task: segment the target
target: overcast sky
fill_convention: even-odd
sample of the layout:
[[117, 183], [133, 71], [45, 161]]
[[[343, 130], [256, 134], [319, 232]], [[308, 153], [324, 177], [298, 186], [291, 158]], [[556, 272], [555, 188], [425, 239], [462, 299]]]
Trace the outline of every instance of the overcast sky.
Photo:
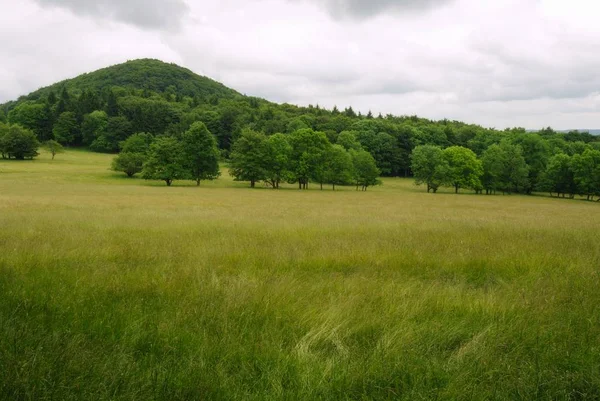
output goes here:
[[0, 103], [63, 79], [131, 59], [150, 57], [176, 63], [217, 80], [241, 92], [275, 101], [305, 105], [317, 103], [328, 108], [351, 106], [365, 113], [370, 109], [375, 113], [412, 114], [434, 119], [448, 118], [499, 128], [518, 126], [534, 129], [550, 125], [557, 129], [600, 127], [600, 3], [596, 0], [288, 0], [0, 0]]

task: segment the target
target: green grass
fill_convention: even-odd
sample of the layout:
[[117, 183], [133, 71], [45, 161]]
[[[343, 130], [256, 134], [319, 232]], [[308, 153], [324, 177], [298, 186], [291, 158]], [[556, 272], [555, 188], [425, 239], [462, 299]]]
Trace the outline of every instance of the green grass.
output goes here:
[[597, 203], [540, 197], [428, 194], [409, 180], [384, 178], [384, 185], [362, 193], [346, 187], [340, 191], [250, 189], [226, 176], [197, 188], [191, 183], [175, 182], [174, 187], [122, 177], [108, 170], [110, 156], [71, 150], [51, 162], [45, 153], [36, 161], [0, 161], [0, 399], [9, 400], [573, 400], [600, 400], [600, 209]]

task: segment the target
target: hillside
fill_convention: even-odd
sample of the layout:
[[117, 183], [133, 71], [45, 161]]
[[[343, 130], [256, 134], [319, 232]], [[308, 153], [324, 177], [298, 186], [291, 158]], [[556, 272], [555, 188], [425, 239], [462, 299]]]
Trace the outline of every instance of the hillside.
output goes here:
[[[304, 128], [324, 132], [331, 143], [336, 144], [341, 133], [347, 130], [344, 139], [353, 138], [358, 145], [372, 154], [383, 176], [405, 176], [411, 174], [411, 154], [418, 145], [433, 145], [443, 148], [454, 146], [468, 147], [479, 156], [491, 145], [500, 143], [504, 139], [522, 147], [526, 161], [537, 166], [530, 179], [532, 186], [538, 181], [540, 172], [551, 155], [562, 153], [569, 155], [579, 154], [591, 147], [600, 148], [600, 137], [583, 132], [560, 133], [547, 127], [534, 134], [522, 128], [498, 130], [450, 120], [434, 121], [413, 116], [378, 115], [356, 113], [351, 106], [341, 110], [336, 107], [330, 110], [315, 106], [302, 107], [286, 104], [275, 104], [259, 98], [245, 96], [209, 78], [200, 76], [185, 68], [155, 60], [144, 59], [130, 61], [66, 80], [38, 90], [0, 107], [0, 123], [18, 124], [34, 132], [40, 141], [54, 139], [68, 146], [85, 147], [98, 152], [117, 153], [120, 149], [120, 143], [135, 133], [148, 133], [154, 136], [166, 135], [178, 137], [197, 121], [203, 122], [217, 139], [223, 157], [227, 158], [233, 144], [243, 131], [249, 129], [269, 135], [276, 133], [289, 134]], [[537, 156], [532, 152], [541, 146], [543, 150], [542, 161], [533, 160]]]
[[75, 78], [64, 80], [40, 89], [20, 98], [19, 101], [30, 100], [36, 100], [48, 96], [51, 92], [59, 93], [64, 87], [77, 96], [86, 91], [101, 92], [110, 87], [120, 87], [128, 89], [137, 89], [163, 93], [170, 91], [180, 96], [199, 97], [204, 98], [212, 95], [222, 98], [232, 98], [239, 95], [237, 92], [211, 79], [197, 74], [187, 69], [174, 64], [152, 59], [139, 59], [108, 67], [89, 73], [83, 74]]

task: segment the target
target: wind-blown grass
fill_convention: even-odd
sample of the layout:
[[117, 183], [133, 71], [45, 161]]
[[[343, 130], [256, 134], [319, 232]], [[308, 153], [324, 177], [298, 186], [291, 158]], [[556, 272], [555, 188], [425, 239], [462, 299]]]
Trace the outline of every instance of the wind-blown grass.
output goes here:
[[309, 400], [313, 399], [468, 400], [595, 400], [600, 398], [600, 211], [597, 204], [540, 197], [428, 194], [408, 180], [384, 179], [384, 185], [362, 193], [346, 187], [339, 191], [249, 189], [226, 176], [196, 188], [194, 183], [175, 182], [173, 186], [122, 177], [108, 170], [110, 156], [70, 150], [52, 162], [47, 154], [32, 162], [0, 161], [0, 400]]

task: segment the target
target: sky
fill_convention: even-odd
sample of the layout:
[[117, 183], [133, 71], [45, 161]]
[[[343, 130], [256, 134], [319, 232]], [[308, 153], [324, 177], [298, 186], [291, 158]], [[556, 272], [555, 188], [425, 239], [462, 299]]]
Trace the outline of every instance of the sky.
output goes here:
[[351, 105], [357, 111], [465, 121], [495, 128], [520, 127], [535, 129], [550, 126], [556, 129], [600, 128], [600, 23], [600, 2], [591, 0], [326, 0], [0, 0], [0, 103], [15, 99], [40, 87], [87, 72], [136, 58], [154, 58], [184, 66], [199, 74], [208, 76], [242, 93], [282, 103], [344, 108]]

